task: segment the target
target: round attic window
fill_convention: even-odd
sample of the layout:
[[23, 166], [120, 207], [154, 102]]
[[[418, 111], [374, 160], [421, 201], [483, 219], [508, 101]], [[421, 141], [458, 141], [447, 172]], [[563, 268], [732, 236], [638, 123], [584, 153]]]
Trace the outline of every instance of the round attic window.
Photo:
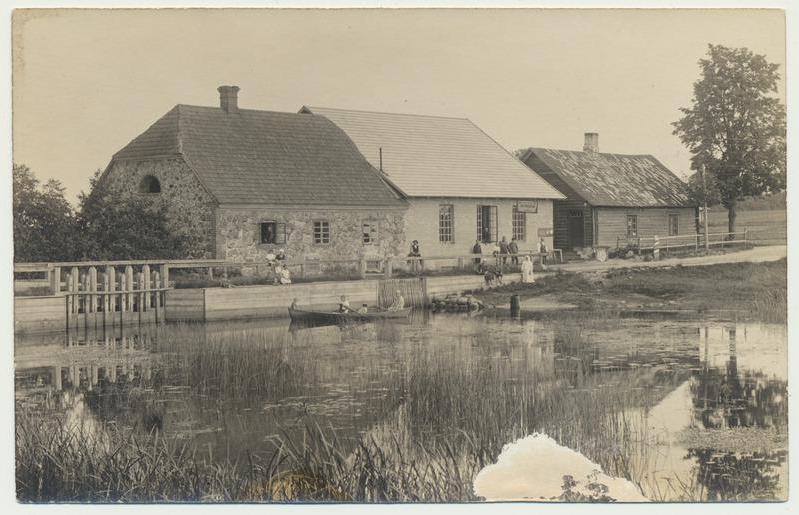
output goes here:
[[146, 175], [142, 180], [139, 186], [139, 193], [161, 193], [161, 188], [159, 180], [155, 177], [151, 175]]

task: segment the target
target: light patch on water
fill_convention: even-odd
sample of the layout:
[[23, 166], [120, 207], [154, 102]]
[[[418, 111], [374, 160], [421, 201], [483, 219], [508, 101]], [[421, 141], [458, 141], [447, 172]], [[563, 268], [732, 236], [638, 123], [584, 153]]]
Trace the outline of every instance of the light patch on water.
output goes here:
[[570, 475], [579, 483], [572, 491], [590, 496], [586, 485], [588, 476], [595, 474], [595, 481], [608, 487], [607, 495], [619, 501], [628, 502], [644, 502], [648, 501], [634, 484], [627, 480], [606, 475], [602, 470], [601, 466], [591, 461], [579, 452], [560, 445], [547, 435], [535, 433], [504, 446], [497, 463], [484, 467], [475, 478], [473, 486], [475, 494], [489, 501], [517, 501], [521, 500], [552, 501], [562, 494], [563, 476]]

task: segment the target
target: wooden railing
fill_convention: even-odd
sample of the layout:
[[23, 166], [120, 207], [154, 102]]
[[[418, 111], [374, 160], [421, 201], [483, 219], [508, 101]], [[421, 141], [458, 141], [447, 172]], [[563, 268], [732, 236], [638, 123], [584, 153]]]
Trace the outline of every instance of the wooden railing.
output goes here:
[[[617, 237], [617, 248], [633, 247], [639, 250], [663, 250], [693, 247], [697, 251], [705, 246], [705, 233], [700, 233], [688, 235], [665, 236], [625, 237]], [[742, 231], [711, 233], [707, 235], [708, 246], [718, 246], [722, 247], [734, 245], [745, 245], [750, 242], [748, 228]]]
[[163, 305], [163, 292], [172, 286], [172, 274], [187, 270], [197, 270], [206, 280], [218, 279], [222, 284], [232, 275], [274, 276], [277, 264], [288, 268], [292, 279], [307, 280], [326, 277], [333, 278], [344, 275], [350, 278], [364, 278], [377, 275], [386, 278], [407, 275], [423, 275], [450, 271], [472, 273], [476, 270], [477, 260], [504, 272], [517, 269], [524, 257], [529, 256], [535, 261], [562, 259], [560, 250], [546, 253], [524, 252], [513, 254], [476, 254], [429, 257], [398, 257], [325, 260], [279, 261], [253, 261], [241, 262], [221, 260], [142, 260], [36, 263], [14, 263], [14, 274], [22, 276], [41, 275], [37, 284], [49, 285], [49, 295], [66, 295], [70, 313], [146, 312], [148, 307], [156, 308]]

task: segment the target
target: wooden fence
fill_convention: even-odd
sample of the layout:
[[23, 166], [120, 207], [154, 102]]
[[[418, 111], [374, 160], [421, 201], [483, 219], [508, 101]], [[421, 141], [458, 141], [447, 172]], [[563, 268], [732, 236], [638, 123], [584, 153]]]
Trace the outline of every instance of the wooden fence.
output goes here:
[[[693, 248], [697, 251], [705, 247], [705, 233], [697, 233], [689, 235], [665, 236], [652, 236], [629, 238], [617, 237], [617, 248], [632, 247], [638, 250], [665, 251], [672, 249], [680, 249]], [[750, 242], [748, 228], [742, 231], [732, 232], [708, 233], [707, 238], [709, 247], [716, 246], [723, 248], [734, 245], [746, 245]]]

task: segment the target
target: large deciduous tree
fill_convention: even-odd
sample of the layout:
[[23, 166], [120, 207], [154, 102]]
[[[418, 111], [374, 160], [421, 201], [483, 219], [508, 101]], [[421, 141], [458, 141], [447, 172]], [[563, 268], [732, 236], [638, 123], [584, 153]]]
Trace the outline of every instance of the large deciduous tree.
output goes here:
[[110, 188], [108, 182], [101, 180], [102, 170], [97, 170], [90, 180], [90, 192], [79, 194], [79, 222], [85, 236], [87, 255], [93, 259], [111, 260], [146, 259], [182, 259], [203, 257], [204, 247], [197, 244], [206, 236], [202, 233], [202, 226], [192, 219], [185, 220], [169, 210], [169, 198], [159, 195], [153, 196], [137, 194]]
[[81, 246], [75, 214], [64, 195], [64, 188], [59, 181], [51, 179], [43, 185], [27, 166], [14, 164], [12, 169], [13, 199], [13, 221], [14, 261], [22, 262], [67, 261], [81, 257]]
[[707, 183], [717, 190], [719, 199], [728, 212], [728, 227], [730, 232], [736, 232], [736, 204], [743, 197], [784, 190], [786, 181], [786, 132], [785, 109], [777, 97], [780, 76], [778, 72], [779, 65], [768, 62], [765, 56], [755, 54], [746, 48], [731, 48], [710, 44], [706, 58], [700, 59], [701, 77], [694, 83], [692, 106], [680, 109], [684, 116], [674, 124], [674, 132], [692, 153], [691, 167], [698, 172], [704, 169]]

